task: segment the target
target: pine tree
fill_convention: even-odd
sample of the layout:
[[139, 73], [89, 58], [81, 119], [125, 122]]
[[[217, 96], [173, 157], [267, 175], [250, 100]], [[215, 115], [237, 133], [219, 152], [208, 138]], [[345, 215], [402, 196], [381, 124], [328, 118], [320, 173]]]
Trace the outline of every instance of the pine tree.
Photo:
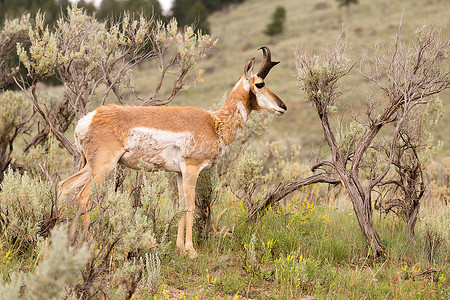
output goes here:
[[358, 4], [358, 1], [360, 0], [336, 0], [339, 4], [340, 7], [344, 7], [342, 6], [348, 7], [352, 4]]
[[345, 7], [347, 16], [350, 17], [350, 5], [354, 4], [357, 5], [359, 0], [335, 0], [339, 3], [339, 7]]
[[66, 7], [70, 4], [69, 0], [16, 0], [14, 1], [0, 1], [0, 23], [2, 26], [6, 17], [11, 18], [19, 17], [26, 12], [30, 13], [33, 17], [37, 11], [45, 12], [45, 22], [48, 24], [53, 24], [57, 19], [59, 15], [60, 11], [66, 11]]
[[284, 31], [284, 25], [286, 17], [286, 11], [284, 7], [280, 6], [278, 6], [272, 15], [272, 22], [268, 24], [266, 28], [264, 33], [269, 36], [272, 36], [280, 34]]
[[162, 9], [159, 2], [156, 0], [130, 0], [126, 2], [124, 6], [124, 10], [131, 12], [141, 13], [142, 11], [145, 15], [149, 16], [153, 15], [153, 13], [157, 15], [161, 15], [162, 13]]
[[122, 12], [123, 11], [122, 2], [117, 0], [102, 0], [97, 17], [99, 19], [104, 19], [112, 17], [117, 18]]
[[208, 11], [206, 7], [202, 2], [201, 0], [197, 0], [192, 7], [191, 7], [186, 15], [186, 19], [185, 20], [189, 23], [185, 25], [195, 24], [197, 29], [200, 30], [204, 33], [210, 34], [210, 25], [207, 19], [208, 17]]
[[202, 0], [175, 0], [172, 7], [172, 16], [176, 18], [180, 27], [188, 25], [196, 24], [196, 28], [201, 30], [205, 33], [209, 33], [210, 29], [210, 25], [207, 19], [208, 17], [208, 10]]
[[188, 10], [189, 12], [189, 8], [193, 6], [194, 2], [194, 0], [174, 0], [171, 10], [172, 13], [172, 17], [176, 18], [179, 25], [180, 26], [184, 26], [189, 24], [186, 17]]

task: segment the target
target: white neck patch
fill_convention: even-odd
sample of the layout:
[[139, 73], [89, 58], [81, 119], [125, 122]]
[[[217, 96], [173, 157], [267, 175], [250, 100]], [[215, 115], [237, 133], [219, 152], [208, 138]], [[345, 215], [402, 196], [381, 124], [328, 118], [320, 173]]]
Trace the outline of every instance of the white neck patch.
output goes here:
[[250, 89], [249, 81], [244, 77], [246, 76], [243, 76], [242, 79], [244, 90], [248, 93]]
[[246, 122], [248, 118], [248, 114], [246, 109], [241, 101], [240, 100], [237, 104], [237, 108], [242, 117], [244, 122]]
[[243, 87], [246, 92], [248, 93], [250, 88], [249, 83], [249, 81], [244, 77], [246, 76], [242, 76], [238, 82], [237, 82], [233, 88], [233, 90], [237, 89], [241, 83], [242, 82]]

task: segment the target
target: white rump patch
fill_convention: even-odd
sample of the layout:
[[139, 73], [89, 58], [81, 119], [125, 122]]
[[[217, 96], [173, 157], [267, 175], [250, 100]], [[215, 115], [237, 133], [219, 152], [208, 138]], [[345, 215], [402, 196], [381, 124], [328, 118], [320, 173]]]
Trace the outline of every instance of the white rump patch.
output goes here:
[[93, 111], [87, 114], [82, 118], [78, 121], [75, 131], [80, 139], [84, 139], [89, 129], [89, 127], [92, 121], [92, 119], [96, 111]]
[[81, 140], [83, 140], [88, 132], [92, 119], [96, 112], [96, 110], [93, 111], [87, 114], [78, 121], [74, 134], [75, 138], [76, 147], [82, 152], [83, 152], [81, 145]]

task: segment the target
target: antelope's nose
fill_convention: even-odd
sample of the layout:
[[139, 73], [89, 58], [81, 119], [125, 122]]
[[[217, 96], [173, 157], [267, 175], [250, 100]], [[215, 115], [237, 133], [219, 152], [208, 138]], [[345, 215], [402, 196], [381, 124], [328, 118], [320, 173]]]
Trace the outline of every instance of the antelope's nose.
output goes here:
[[275, 109], [275, 114], [281, 116], [279, 115], [283, 115], [286, 112], [287, 108], [285, 104], [283, 103], [285, 102], [281, 102], [278, 106], [278, 109]]

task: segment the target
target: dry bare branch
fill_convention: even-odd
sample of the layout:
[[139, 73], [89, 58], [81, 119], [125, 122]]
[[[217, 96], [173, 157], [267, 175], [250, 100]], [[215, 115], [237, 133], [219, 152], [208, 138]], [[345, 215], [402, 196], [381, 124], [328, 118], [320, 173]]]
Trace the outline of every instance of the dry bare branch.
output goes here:
[[281, 200], [286, 196], [291, 193], [305, 186], [317, 183], [326, 183], [335, 185], [341, 183], [341, 181], [325, 174], [316, 174], [305, 178], [304, 178], [285, 184], [284, 185], [280, 183], [277, 187], [267, 194], [265, 198], [255, 207], [248, 213], [247, 220], [255, 221], [260, 213], [270, 206], [274, 205]]
[[[301, 49], [297, 51], [296, 62], [300, 84], [306, 95], [306, 99], [313, 103], [321, 122], [324, 135], [331, 152], [331, 159], [320, 162], [313, 166], [313, 171], [320, 167], [330, 168], [338, 174], [350, 197], [360, 226], [375, 256], [383, 254], [385, 249], [373, 225], [372, 214], [372, 192], [376, 186], [380, 184], [394, 165], [403, 174], [420, 171], [414, 164], [406, 166], [398, 160], [401, 155], [398, 146], [399, 139], [409, 144], [409, 136], [404, 133], [405, 124], [410, 120], [414, 109], [418, 106], [433, 102], [436, 94], [448, 88], [450, 83], [450, 74], [448, 70], [448, 54], [449, 38], [440, 38], [440, 30], [433, 28], [429, 30], [422, 28], [416, 31], [416, 41], [407, 42], [402, 35], [402, 20], [392, 42], [386, 48], [376, 45], [374, 57], [368, 64], [366, 59], [360, 63], [360, 72], [365, 78], [371, 81], [383, 92], [385, 99], [379, 103], [370, 98], [366, 105], [367, 124], [354, 118], [361, 127], [357, 130], [349, 130], [349, 134], [340, 136], [341, 140], [339, 144], [330, 124], [329, 117], [340, 93], [336, 89], [338, 81], [351, 70], [350, 60], [345, 57], [345, 40], [339, 39], [332, 50], [324, 51], [324, 59], [312, 55]], [[393, 125], [393, 132], [388, 142], [386, 162], [376, 158], [367, 163], [367, 158], [373, 155], [377, 147], [374, 141], [385, 125]], [[382, 113], [375, 113], [380, 105]], [[403, 176], [403, 182], [410, 180]], [[419, 211], [412, 209], [414, 215]], [[392, 204], [391, 209], [398, 204]]]

